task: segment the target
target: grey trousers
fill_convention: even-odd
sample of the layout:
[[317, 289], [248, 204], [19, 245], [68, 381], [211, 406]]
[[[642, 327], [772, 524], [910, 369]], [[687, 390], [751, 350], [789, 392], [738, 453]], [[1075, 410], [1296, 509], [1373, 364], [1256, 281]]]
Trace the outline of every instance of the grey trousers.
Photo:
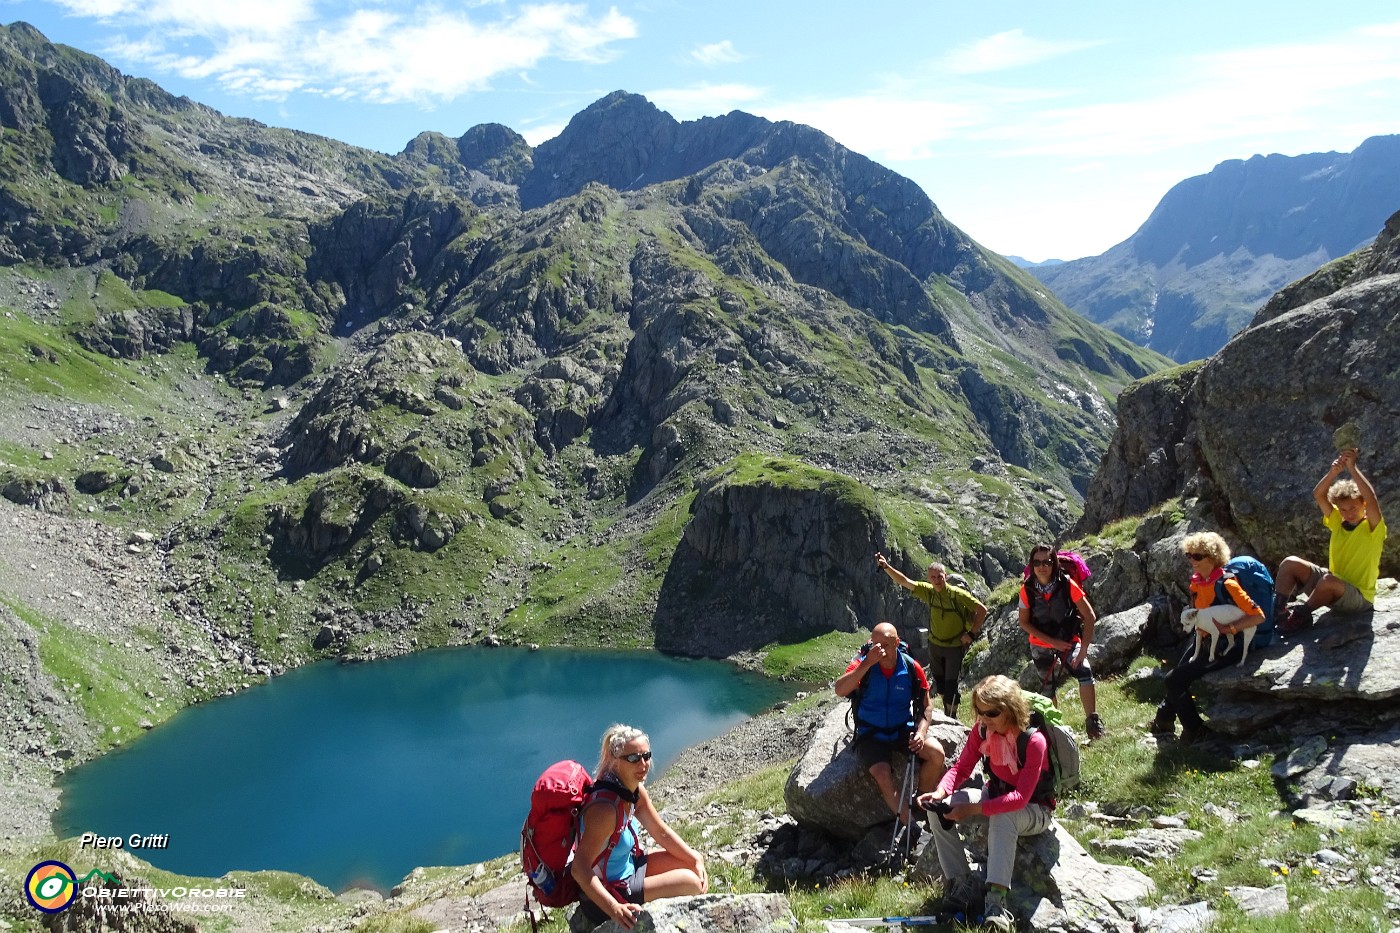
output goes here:
[[[988, 857], [986, 883], [1010, 888], [1019, 837], [1039, 834], [1048, 828], [1053, 817], [1052, 809], [1031, 802], [1021, 809], [989, 816], [977, 816], [971, 820], [986, 820]], [[965, 847], [956, 825], [951, 829], [944, 829], [936, 813], [928, 812], [928, 821], [942, 873], [949, 881], [971, 873]], [[975, 803], [982, 801], [982, 790], [964, 788], [947, 797], [950, 804]]]

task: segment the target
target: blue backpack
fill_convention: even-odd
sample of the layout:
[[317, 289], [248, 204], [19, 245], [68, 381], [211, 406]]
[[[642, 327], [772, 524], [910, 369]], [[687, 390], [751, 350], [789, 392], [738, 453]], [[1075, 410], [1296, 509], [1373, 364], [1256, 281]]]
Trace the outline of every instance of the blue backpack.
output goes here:
[[1273, 613], [1275, 594], [1273, 578], [1267, 568], [1256, 558], [1248, 556], [1236, 556], [1226, 563], [1223, 568], [1225, 574], [1216, 584], [1216, 604], [1231, 604], [1232, 600], [1225, 591], [1224, 582], [1227, 577], [1234, 577], [1264, 615], [1264, 621], [1256, 627], [1253, 643], [1257, 648], [1272, 644], [1275, 631]]

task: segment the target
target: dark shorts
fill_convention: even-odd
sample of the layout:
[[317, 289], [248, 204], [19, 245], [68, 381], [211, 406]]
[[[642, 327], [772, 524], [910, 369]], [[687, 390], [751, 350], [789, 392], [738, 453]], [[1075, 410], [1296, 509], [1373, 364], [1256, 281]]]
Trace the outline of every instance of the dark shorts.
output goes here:
[[[637, 857], [635, 873], [623, 882], [608, 883], [607, 886], [614, 897], [621, 901], [640, 905], [644, 903], [644, 889], [647, 855], [644, 853]], [[586, 917], [596, 925], [603, 923], [611, 918], [586, 895], [580, 895], [580, 908]]]
[[1080, 685], [1095, 685], [1095, 679], [1086, 654], [1084, 655], [1078, 668], [1071, 669], [1067, 667], [1067, 654], [1037, 645], [1031, 645], [1031, 655], [1033, 663], [1039, 672], [1043, 682], [1047, 679], [1058, 653], [1061, 663], [1055, 667], [1055, 681], [1057, 685], [1073, 675]]
[[896, 751], [906, 757], [909, 753], [908, 743], [913, 731], [903, 731], [891, 741], [884, 741], [873, 733], [858, 735], [854, 742], [855, 753], [862, 767], [868, 770], [872, 766], [879, 763], [890, 764]]

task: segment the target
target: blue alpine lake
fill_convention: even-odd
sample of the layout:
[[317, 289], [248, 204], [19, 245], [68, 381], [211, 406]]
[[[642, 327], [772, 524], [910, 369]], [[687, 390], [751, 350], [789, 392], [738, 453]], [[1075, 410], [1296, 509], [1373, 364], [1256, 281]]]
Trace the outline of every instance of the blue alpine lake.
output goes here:
[[388, 890], [416, 866], [468, 864], [515, 851], [534, 779], [552, 762], [571, 757], [594, 769], [604, 728], [623, 721], [649, 732], [656, 757], [653, 779], [685, 747], [712, 738], [791, 693], [791, 688], [720, 662], [671, 658], [658, 653], [456, 648], [361, 664], [320, 663], [289, 672], [253, 689], [184, 710], [142, 737], [65, 775], [54, 827], [60, 838], [89, 832], [108, 837], [168, 837], [168, 847], [130, 850], [159, 868], [186, 875], [216, 877], [232, 870], [280, 869], [309, 876], [337, 892], [353, 886]]

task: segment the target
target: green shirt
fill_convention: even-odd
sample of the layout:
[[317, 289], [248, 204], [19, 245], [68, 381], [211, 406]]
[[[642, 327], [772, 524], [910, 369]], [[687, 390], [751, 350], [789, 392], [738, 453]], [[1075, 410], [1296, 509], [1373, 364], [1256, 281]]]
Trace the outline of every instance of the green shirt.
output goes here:
[[929, 626], [930, 643], [942, 647], [960, 647], [963, 633], [971, 634], [972, 625], [979, 603], [967, 590], [947, 584], [941, 592], [928, 582], [916, 582], [912, 590], [914, 596], [929, 606], [930, 615]]

